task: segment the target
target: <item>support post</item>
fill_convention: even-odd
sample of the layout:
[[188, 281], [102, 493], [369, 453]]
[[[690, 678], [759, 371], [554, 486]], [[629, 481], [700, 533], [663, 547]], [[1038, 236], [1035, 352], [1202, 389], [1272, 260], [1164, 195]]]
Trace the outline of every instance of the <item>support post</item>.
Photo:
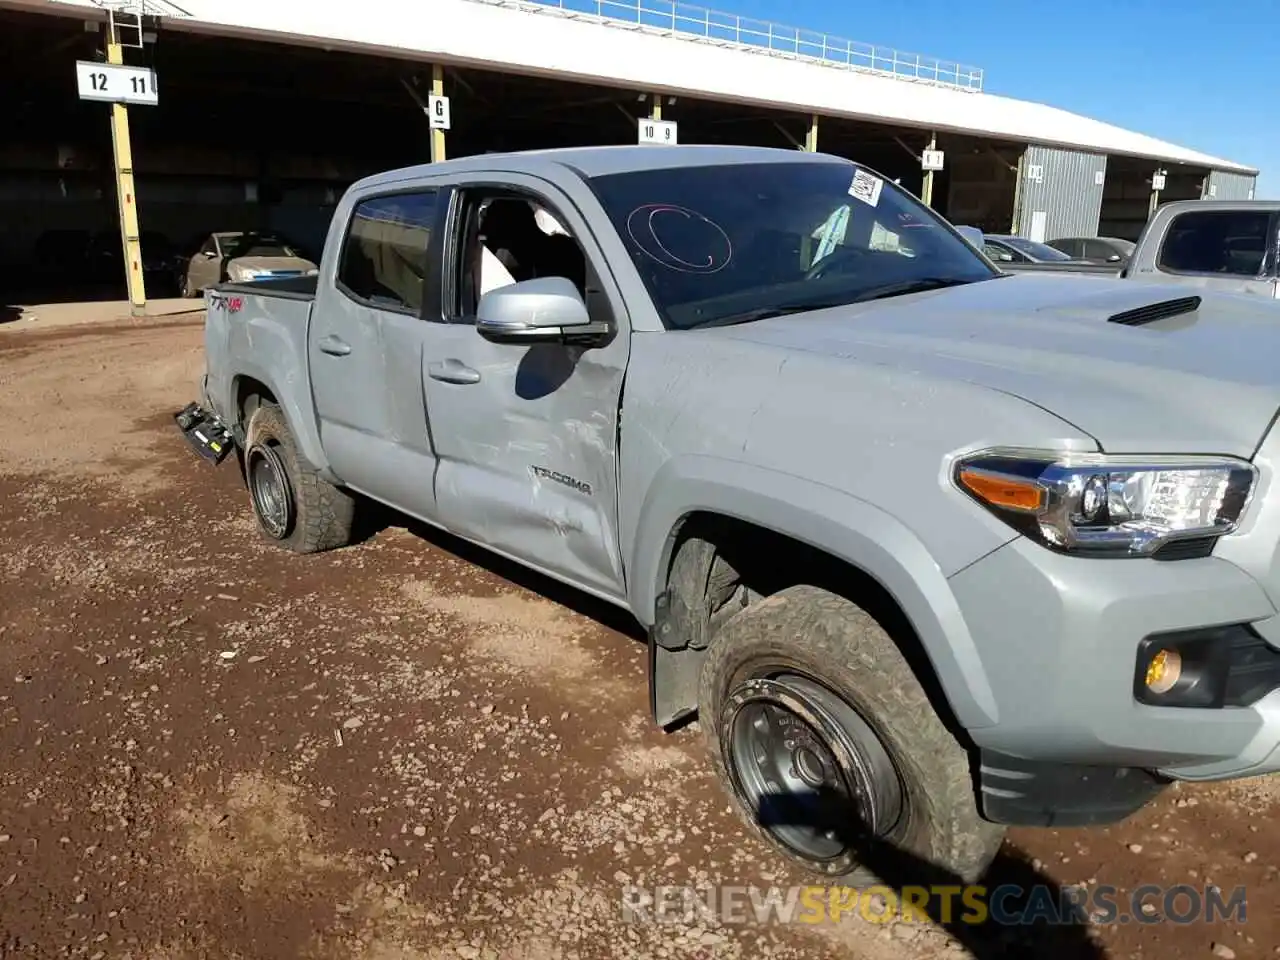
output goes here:
[[[114, 173], [116, 182], [118, 215], [131, 316], [145, 316], [146, 299], [139, 234], [139, 228], [127, 107], [120, 103], [112, 103], [111, 108], [111, 127]], [[108, 24], [107, 59], [110, 64], [123, 64], [123, 50], [114, 31], [114, 25]]]
[[[921, 199], [926, 206], [932, 207], [934, 179], [935, 170], [928, 170], [923, 173], [922, 194]], [[936, 134], [931, 132], [929, 143], [927, 149], [931, 151], [936, 150]]]
[[[430, 130], [430, 159], [432, 163], [443, 162], [446, 158], [446, 131], [438, 128]], [[444, 95], [444, 74], [443, 67], [435, 63], [432, 67], [432, 76], [431, 95], [439, 97]]]
[[1010, 230], [1010, 234], [1016, 236], [1020, 235], [1023, 182], [1026, 164], [1026, 148], [1019, 155], [1018, 161], [1014, 171], [1015, 177], [1013, 207]]
[[810, 124], [806, 135], [804, 149], [808, 152], [818, 152], [818, 141], [819, 119], [818, 114], [813, 114], [810, 119]]
[[654, 93], [650, 95], [651, 108], [650, 119], [657, 121], [662, 120], [662, 95]]
[[1156, 178], [1162, 176], [1164, 171], [1158, 167], [1153, 174], [1153, 188], [1151, 192], [1149, 201], [1148, 218], [1152, 217], [1155, 213], [1159, 202], [1160, 190], [1155, 186], [1156, 182]]

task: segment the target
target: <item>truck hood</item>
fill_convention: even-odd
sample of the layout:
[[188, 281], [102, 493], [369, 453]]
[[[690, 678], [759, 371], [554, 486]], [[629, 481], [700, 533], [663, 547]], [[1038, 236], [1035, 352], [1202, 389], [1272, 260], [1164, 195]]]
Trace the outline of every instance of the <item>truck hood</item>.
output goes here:
[[[1211, 294], [1175, 285], [1084, 277], [1025, 274], [958, 287], [704, 331], [708, 336], [724, 336], [787, 351], [799, 350], [851, 362], [893, 367], [926, 378], [963, 381], [1013, 395], [1049, 411], [1093, 437], [1104, 451], [1142, 453], [1210, 453], [1252, 457], [1280, 406], [1280, 304], [1235, 295]], [[1202, 298], [1198, 309], [1133, 326], [1109, 319], [1119, 314], [1196, 295]]]

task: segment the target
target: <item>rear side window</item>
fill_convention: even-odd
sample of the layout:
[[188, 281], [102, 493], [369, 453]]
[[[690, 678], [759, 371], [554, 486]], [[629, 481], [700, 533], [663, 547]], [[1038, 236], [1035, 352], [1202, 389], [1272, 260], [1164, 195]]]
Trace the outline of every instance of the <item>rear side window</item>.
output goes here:
[[1160, 250], [1158, 266], [1167, 272], [1210, 274], [1233, 276], [1256, 277], [1263, 273], [1269, 249], [1273, 223], [1271, 213], [1263, 211], [1216, 210], [1187, 212], [1174, 217]]
[[336, 283], [348, 296], [380, 309], [419, 314], [423, 306], [428, 250], [436, 213], [437, 193], [433, 190], [399, 193], [367, 199], [359, 203], [353, 213], [343, 245]]

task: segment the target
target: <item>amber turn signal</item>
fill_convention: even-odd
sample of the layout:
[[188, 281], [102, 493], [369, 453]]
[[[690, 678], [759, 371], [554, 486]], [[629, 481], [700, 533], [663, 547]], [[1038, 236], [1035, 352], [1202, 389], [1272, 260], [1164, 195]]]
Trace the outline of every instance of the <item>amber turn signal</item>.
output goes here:
[[991, 507], [1027, 512], [1038, 512], [1044, 507], [1046, 494], [1045, 488], [1033, 480], [1003, 474], [999, 474], [973, 467], [963, 467], [959, 472], [959, 482], [973, 494]]

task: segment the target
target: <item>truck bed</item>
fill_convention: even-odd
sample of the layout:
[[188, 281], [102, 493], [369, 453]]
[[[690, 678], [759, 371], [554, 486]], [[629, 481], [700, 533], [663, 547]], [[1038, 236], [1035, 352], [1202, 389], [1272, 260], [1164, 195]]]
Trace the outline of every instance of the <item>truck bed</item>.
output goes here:
[[319, 276], [312, 275], [236, 283], [222, 283], [211, 288], [214, 293], [227, 294], [233, 293], [311, 301], [315, 298]]

